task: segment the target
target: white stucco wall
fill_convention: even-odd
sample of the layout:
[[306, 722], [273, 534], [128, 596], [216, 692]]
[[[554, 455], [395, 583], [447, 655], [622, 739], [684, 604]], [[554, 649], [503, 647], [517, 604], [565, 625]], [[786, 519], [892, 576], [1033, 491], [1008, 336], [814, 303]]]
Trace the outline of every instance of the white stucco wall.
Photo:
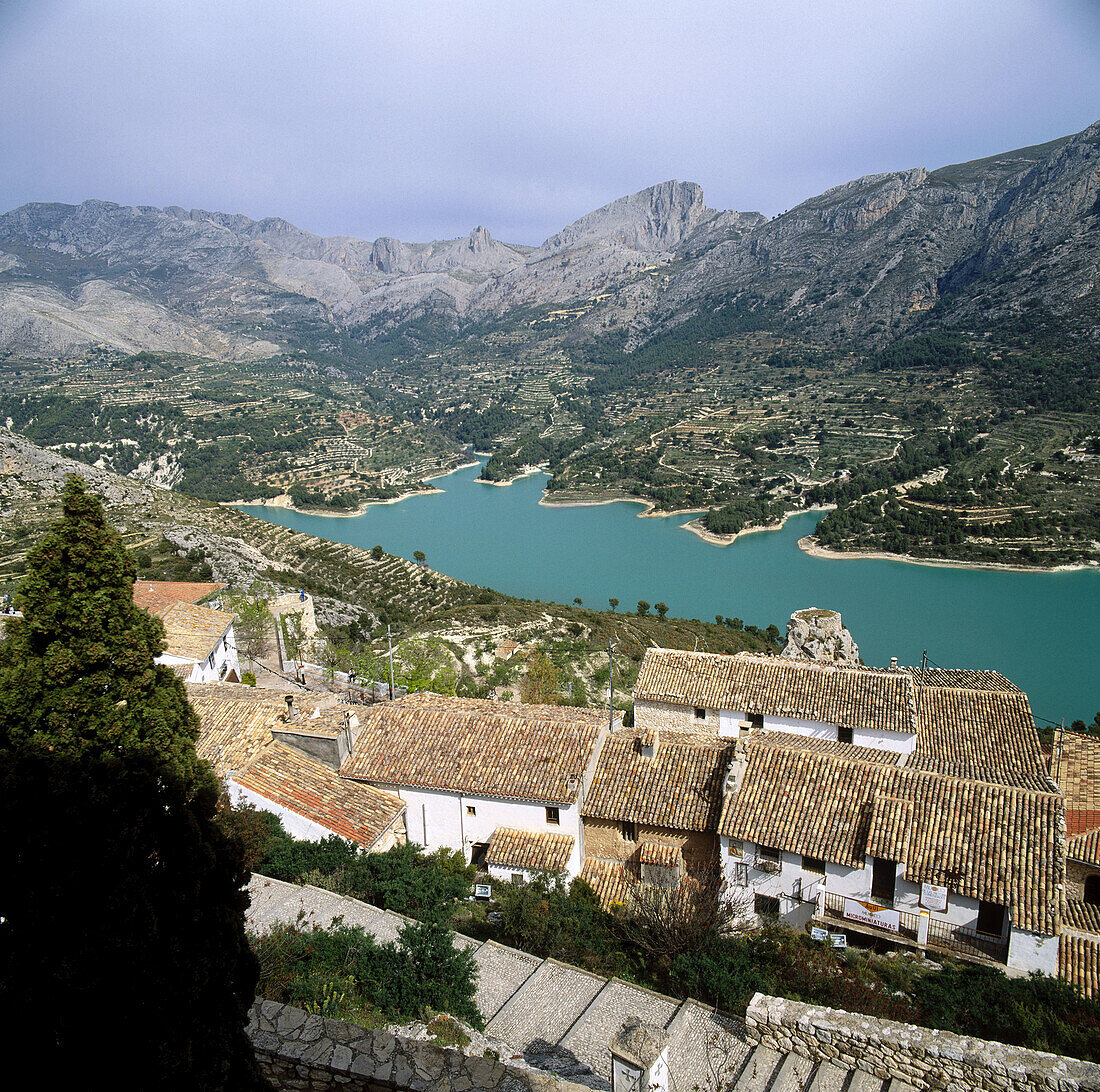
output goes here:
[[292, 810], [240, 785], [230, 778], [227, 783], [228, 796], [235, 803], [250, 803], [258, 809], [277, 815], [282, 821], [284, 828], [291, 837], [300, 840], [318, 841], [333, 836], [336, 832], [313, 821]]
[[1046, 936], [1013, 928], [1010, 932], [1008, 963], [1009, 969], [1026, 972], [1037, 971], [1050, 976], [1058, 976], [1058, 937]]
[[[546, 803], [506, 800], [377, 783], [377, 787], [396, 794], [407, 803], [406, 827], [409, 841], [418, 843], [430, 851], [442, 847], [461, 849], [469, 861], [474, 843], [488, 842], [498, 826], [540, 833], [565, 834], [574, 837], [573, 849], [565, 870], [571, 878], [579, 873], [584, 859], [578, 805], [558, 805], [559, 825], [548, 824], [546, 820]], [[467, 815], [467, 806], [475, 809], [475, 815]]]
[[235, 671], [238, 681], [240, 677], [240, 670], [233, 626], [231, 624], [226, 633], [219, 641], [208, 657], [201, 661], [173, 655], [167, 652], [157, 656], [154, 662], [170, 666], [183, 665], [192, 665], [192, 670], [186, 681], [197, 683], [218, 683], [231, 671]]
[[[936, 911], [932, 915], [935, 920], [948, 922], [953, 925], [975, 929], [977, 923], [979, 904], [978, 900], [948, 891], [947, 912]], [[920, 913], [920, 886], [900, 877], [896, 883], [895, 908], [902, 909], [914, 913]]]
[[855, 728], [853, 732], [852, 743], [856, 745], [876, 748], [901, 754], [911, 754], [916, 749], [916, 735], [876, 729], [865, 729]]

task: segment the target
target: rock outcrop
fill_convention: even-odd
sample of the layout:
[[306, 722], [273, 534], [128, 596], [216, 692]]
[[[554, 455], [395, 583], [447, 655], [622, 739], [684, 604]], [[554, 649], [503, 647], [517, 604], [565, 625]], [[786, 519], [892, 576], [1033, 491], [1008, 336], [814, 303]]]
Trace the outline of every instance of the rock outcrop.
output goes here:
[[797, 611], [792, 614], [787, 626], [787, 643], [780, 655], [787, 658], [842, 664], [857, 664], [861, 662], [858, 647], [843, 623], [839, 612], [814, 607]]

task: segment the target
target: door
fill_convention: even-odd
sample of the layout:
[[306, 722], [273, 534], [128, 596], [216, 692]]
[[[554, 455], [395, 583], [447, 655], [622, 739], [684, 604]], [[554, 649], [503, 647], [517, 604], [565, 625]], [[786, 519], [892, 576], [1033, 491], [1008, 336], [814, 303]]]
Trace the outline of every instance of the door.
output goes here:
[[998, 904], [980, 900], [976, 927], [978, 932], [998, 937], [1004, 936], [1005, 908]]
[[875, 857], [872, 860], [872, 873], [871, 894], [872, 898], [888, 906], [892, 907], [895, 895], [896, 873], [896, 862]]

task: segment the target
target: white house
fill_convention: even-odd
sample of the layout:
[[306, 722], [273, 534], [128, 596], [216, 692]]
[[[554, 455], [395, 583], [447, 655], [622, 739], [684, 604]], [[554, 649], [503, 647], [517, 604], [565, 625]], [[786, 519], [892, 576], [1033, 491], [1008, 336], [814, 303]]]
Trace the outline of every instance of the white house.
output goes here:
[[241, 678], [233, 623], [235, 615], [196, 604], [176, 602], [168, 606], [160, 616], [165, 628], [167, 644], [166, 651], [156, 658], [156, 662], [177, 667], [186, 681], [195, 683], [236, 682]]
[[[533, 835], [553, 835], [559, 864], [561, 837], [572, 839], [561, 870], [572, 876], [580, 871], [584, 853], [580, 811], [608, 728], [604, 712], [553, 706], [529, 706], [425, 694], [415, 694], [374, 707], [360, 717], [360, 732], [353, 750], [341, 765], [340, 775], [373, 784], [397, 795], [406, 803], [408, 839], [431, 850], [442, 846], [461, 850], [468, 861], [484, 865], [495, 835], [502, 829]], [[533, 870], [517, 860], [497, 864], [509, 873]]]

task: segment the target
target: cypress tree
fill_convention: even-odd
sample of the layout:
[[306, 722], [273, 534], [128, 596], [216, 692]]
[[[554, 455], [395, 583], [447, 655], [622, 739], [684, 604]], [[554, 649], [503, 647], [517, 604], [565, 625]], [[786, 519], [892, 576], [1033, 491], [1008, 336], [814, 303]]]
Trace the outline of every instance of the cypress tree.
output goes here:
[[11, 621], [0, 649], [0, 749], [36, 744], [76, 757], [150, 753], [186, 781], [201, 775], [194, 746], [199, 724], [187, 701], [184, 684], [167, 666], [154, 664], [154, 657], [165, 649], [163, 624], [133, 603], [134, 562], [106, 518], [99, 500], [86, 492], [82, 479], [70, 476], [62, 498], [62, 517], [27, 555], [28, 571], [14, 602], [24, 619]]
[[226, 835], [216, 820], [219, 784], [194, 749], [198, 723], [180, 679], [153, 659], [164, 647], [163, 627], [131, 602], [134, 565], [96, 500], [74, 476], [63, 493], [63, 516], [28, 555], [28, 574], [15, 600], [25, 617], [12, 623], [0, 649], [0, 830], [4, 830], [4, 881], [0, 886], [0, 1023], [50, 1084], [111, 1084], [127, 1088], [184, 1089], [254, 1088], [262, 1085], [244, 1028], [258, 973], [244, 930], [247, 872], [240, 843]]

